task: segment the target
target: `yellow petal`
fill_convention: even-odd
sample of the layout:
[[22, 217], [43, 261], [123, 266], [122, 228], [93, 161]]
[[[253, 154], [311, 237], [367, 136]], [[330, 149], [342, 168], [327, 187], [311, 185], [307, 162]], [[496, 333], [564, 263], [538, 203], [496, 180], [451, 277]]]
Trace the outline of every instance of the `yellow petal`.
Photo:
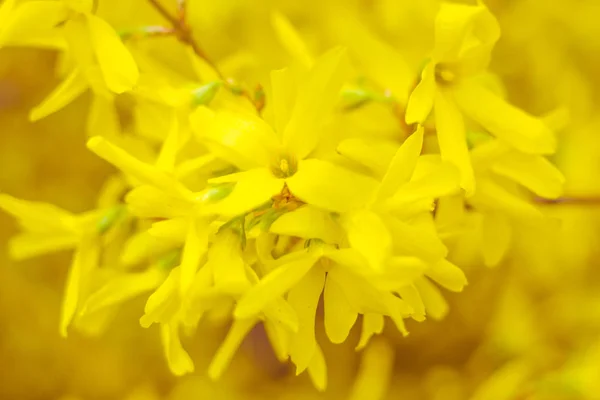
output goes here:
[[331, 342], [336, 344], [343, 343], [347, 338], [351, 329], [354, 325], [358, 316], [357, 312], [349, 303], [343, 291], [335, 280], [331, 279], [327, 279], [324, 291], [324, 320], [326, 333]]
[[22, 260], [53, 252], [75, 248], [80, 239], [77, 235], [71, 234], [61, 234], [57, 233], [49, 234], [32, 234], [24, 233], [11, 238], [9, 244], [9, 252], [11, 259], [18, 260]]
[[448, 98], [447, 94], [437, 93], [435, 103], [435, 115], [437, 134], [441, 155], [443, 160], [453, 163], [459, 170], [461, 174], [461, 186], [469, 195], [473, 193], [475, 188], [474, 174], [467, 145], [466, 134], [463, 118], [459, 110], [452, 99]]
[[312, 253], [305, 253], [305, 256], [299, 257], [296, 255], [290, 254], [291, 261], [277, 268], [262, 278], [258, 284], [254, 286], [239, 300], [234, 314], [236, 318], [247, 318], [259, 314], [267, 304], [286, 293], [295, 286], [306, 274], [313, 266], [319, 257]]
[[423, 124], [428, 117], [432, 110], [434, 102], [436, 89], [437, 89], [435, 79], [435, 69], [436, 65], [433, 61], [429, 61], [425, 66], [421, 74], [421, 80], [410, 96], [407, 104], [405, 120], [408, 125], [416, 123]]
[[327, 389], [327, 371], [326, 362], [320, 346], [317, 345], [312, 359], [308, 367], [308, 372], [312, 382], [319, 392], [323, 392]]
[[552, 163], [542, 156], [527, 155], [514, 152], [497, 162], [492, 166], [492, 170], [500, 175], [504, 176], [515, 181], [529, 189], [539, 196], [550, 199], [556, 199], [562, 195], [565, 182], [565, 177]]
[[505, 141], [519, 150], [531, 154], [553, 154], [556, 150], [556, 139], [553, 133], [544, 123], [541, 119], [534, 117], [511, 105], [476, 83], [466, 83], [454, 90], [455, 98], [462, 110], [471, 118], [480, 124], [488, 131], [500, 139]]
[[11, 1], [5, 1], [2, 5], [3, 10], [0, 13], [0, 46], [5, 45], [21, 44], [30, 39], [35, 39], [51, 35], [52, 29], [67, 19], [69, 10], [63, 2], [53, 1], [36, 1], [20, 2], [15, 8], [15, 2]]
[[496, 266], [501, 261], [508, 249], [510, 244], [512, 233], [512, 229], [509, 220], [500, 213], [488, 212], [484, 214], [482, 225], [482, 252], [485, 264], [490, 267]]
[[277, 358], [281, 362], [285, 362], [289, 357], [289, 344], [290, 336], [288, 332], [283, 327], [272, 321], [268, 319], [264, 322], [265, 330], [274, 352]]
[[310, 239], [315, 238], [320, 239], [327, 243], [338, 243], [341, 239], [342, 233], [339, 226], [333, 219], [330, 214], [315, 207], [305, 205], [293, 211], [284, 214], [277, 219], [270, 227], [269, 231], [281, 235], [295, 236], [305, 239]]
[[180, 271], [180, 280], [179, 289], [182, 296], [187, 292], [191, 285], [200, 263], [208, 248], [208, 230], [204, 221], [193, 218], [189, 222], [188, 230], [181, 258]]
[[297, 99], [289, 121], [283, 134], [283, 143], [288, 151], [294, 154], [297, 160], [303, 159], [312, 152], [319, 142], [322, 126], [326, 117], [331, 113], [338, 99], [341, 88], [346, 78], [347, 72], [347, 63], [345, 57], [345, 50], [341, 48], [336, 48], [331, 50], [317, 60], [310, 72], [306, 80], [299, 89]]
[[110, 90], [116, 93], [122, 93], [131, 90], [137, 82], [139, 78], [139, 71], [136, 63], [128, 49], [125, 46], [113, 28], [104, 20], [91, 14], [86, 14], [87, 22], [90, 34], [91, 42], [94, 51], [100, 68], [107, 86]]
[[273, 322], [276, 326], [283, 328], [288, 332], [297, 333], [299, 329], [299, 321], [295, 310], [287, 301], [282, 298], [277, 298], [265, 308], [264, 313], [267, 321]]
[[211, 363], [208, 370], [208, 375], [211, 379], [215, 380], [219, 379], [230, 363], [243, 340], [258, 321], [256, 318], [250, 318], [248, 319], [236, 319], [233, 323], [224, 341], [218, 350]]
[[379, 314], [368, 313], [363, 315], [363, 322], [360, 340], [356, 348], [357, 351], [363, 349], [368, 344], [370, 340], [373, 335], [379, 334], [383, 331], [384, 325], [384, 317]]
[[424, 129], [420, 127], [410, 136], [409, 136], [395, 154], [388, 168], [378, 189], [376, 200], [382, 200], [393, 195], [400, 187], [411, 179], [419, 158], [423, 144]]
[[304, 202], [334, 212], [345, 212], [357, 209], [367, 203], [374, 193], [377, 183], [374, 179], [356, 173], [326, 161], [312, 159], [300, 161], [298, 165], [298, 171], [286, 181], [291, 192]]
[[75, 252], [67, 278], [61, 311], [59, 329], [61, 336], [67, 337], [67, 329], [73, 319], [78, 308], [82, 300], [81, 296], [84, 286], [90, 277], [90, 273], [97, 267], [99, 254], [99, 248], [94, 238], [83, 238]]
[[371, 267], [376, 271], [382, 271], [386, 260], [391, 256], [392, 248], [392, 239], [389, 231], [379, 216], [375, 213], [367, 209], [362, 209], [348, 214], [343, 217], [342, 222], [348, 236], [348, 240], [351, 247], [355, 249], [365, 257]]
[[447, 314], [449, 310], [448, 304], [440, 292], [438, 288], [425, 278], [422, 278], [415, 282], [415, 286], [418, 290], [428, 315], [437, 320], [443, 319]]
[[164, 191], [169, 194], [179, 195], [183, 198], [191, 198], [193, 197], [190, 191], [172, 177], [152, 166], [137, 159], [124, 150], [116, 146], [104, 138], [96, 136], [89, 139], [87, 143], [87, 147], [101, 158], [114, 165], [126, 174], [129, 174], [139, 180], [143, 183], [154, 186]]
[[185, 375], [194, 371], [194, 365], [188, 353], [184, 349], [180, 341], [179, 328], [179, 322], [171, 322], [166, 324], [161, 324], [161, 339], [164, 349], [169, 367], [172, 373], [177, 376]]
[[373, 171], [377, 178], [384, 176], [392, 159], [398, 150], [398, 146], [395, 141], [381, 140], [374, 141], [370, 139], [356, 138], [351, 138], [341, 141], [337, 148], [337, 152], [345, 157], [366, 167]]
[[145, 305], [144, 314], [140, 320], [141, 326], [147, 328], [152, 324], [160, 322], [163, 323], [170, 321], [177, 311], [178, 307], [178, 289], [180, 268], [174, 268], [162, 284], [158, 287], [156, 291], [150, 295]]
[[88, 84], [84, 77], [81, 74], [79, 70], [75, 69], [70, 73], [68, 77], [59, 84], [49, 96], [45, 98], [42, 102], [31, 110], [29, 116], [30, 121], [36, 121], [41, 119], [60, 110], [73, 101], [88, 89]]
[[374, 340], [363, 352], [358, 374], [350, 393], [349, 400], [360, 400], [364, 399], [377, 400], [382, 400], [386, 397], [393, 373], [395, 349], [386, 340]]
[[110, 279], [105, 285], [88, 297], [81, 311], [81, 314], [89, 314], [94, 313], [103, 309], [126, 301], [146, 292], [156, 288], [162, 283], [165, 277], [165, 273], [155, 268], [153, 268], [141, 273], [129, 273], [120, 275]]
[[92, 97], [86, 129], [89, 136], [95, 136], [100, 135], [106, 137], [115, 137], [121, 134], [122, 129], [116, 107], [113, 98], [106, 98], [102, 96], [96, 95]]
[[18, 220], [20, 225], [26, 230], [33, 233], [75, 233], [76, 224], [74, 215], [53, 205], [44, 203], [21, 200], [5, 194], [0, 194], [0, 208], [12, 215]]
[[296, 311], [298, 317], [299, 325], [298, 331], [292, 338], [290, 344], [290, 356], [292, 361], [296, 366], [296, 375], [302, 373], [311, 363], [317, 350], [317, 345], [315, 335], [315, 321], [316, 311], [325, 281], [325, 272], [319, 268], [314, 268], [306, 274], [290, 292], [288, 298], [289, 303]]
[[413, 283], [414, 280], [422, 276], [428, 268], [427, 263], [416, 257], [396, 256], [388, 260], [384, 273], [374, 279], [374, 282], [379, 289], [389, 291], [396, 291], [400, 288], [404, 287]]
[[198, 140], [206, 145], [212, 153], [238, 167], [245, 170], [260, 166], [269, 167], [273, 161], [273, 155], [279, 144], [278, 139], [270, 126], [263, 120], [257, 116], [249, 113], [235, 112], [223, 110], [214, 112], [205, 107], [199, 106], [190, 116], [190, 123]]
[[440, 166], [424, 176], [410, 182], [400, 188], [386, 204], [390, 209], [403, 211], [409, 207], [411, 203], [419, 202], [425, 200], [432, 200], [458, 192], [459, 188], [459, 174], [457, 168], [452, 164], [443, 162]]
[[296, 78], [290, 68], [276, 70], [271, 72], [272, 99], [273, 109], [275, 116], [275, 125], [277, 133], [281, 135], [284, 131], [291, 116], [295, 98], [297, 91], [297, 85]]
[[275, 177], [267, 168], [259, 168], [236, 174], [235, 173], [237, 182], [231, 193], [223, 200], [206, 209], [227, 217], [232, 217], [244, 214], [270, 201], [272, 197], [280, 193], [284, 185], [284, 181]]
[[477, 194], [471, 201], [473, 204], [505, 213], [517, 219], [538, 219], [543, 218], [543, 213], [527, 198], [520, 197], [511, 192], [499, 184], [489, 179], [485, 179], [480, 181]]
[[[125, 200], [129, 207], [129, 210], [133, 215], [144, 218], [173, 218], [189, 216], [194, 204], [190, 201], [182, 200], [180, 197], [166, 194], [165, 192], [149, 185], [143, 185], [135, 188], [126, 195]], [[156, 237], [160, 236], [159, 229], [157, 226]], [[161, 229], [171, 229], [162, 226]]]
[[214, 276], [214, 283], [216, 288], [226, 293], [234, 295], [243, 293], [250, 287], [250, 283], [246, 276], [245, 262], [242, 257], [242, 245], [240, 237], [231, 230], [227, 230], [217, 235], [208, 253], [208, 260], [205, 267], [212, 269]]
[[151, 227], [147, 232], [149, 235], [158, 239], [169, 241], [173, 243], [184, 243], [188, 230], [189, 223], [187, 218], [173, 218], [153, 223]]
[[304, 42], [294, 27], [284, 15], [276, 11], [273, 11], [271, 16], [271, 20], [276, 32], [278, 38], [288, 53], [295, 59], [308, 69], [312, 66], [313, 60]]
[[426, 271], [426, 275], [428, 276], [442, 286], [449, 290], [456, 292], [462, 291], [467, 282], [465, 274], [459, 267], [444, 259], [434, 264]]
[[416, 256], [431, 262], [436, 262], [443, 258], [447, 255], [447, 249], [435, 233], [428, 230], [422, 226], [414, 226], [395, 218], [387, 218], [385, 221], [392, 235], [395, 240], [394, 245], [396, 249], [406, 255], [411, 255]]
[[425, 306], [417, 288], [412, 284], [399, 288], [397, 288], [396, 291], [400, 296], [413, 310], [411, 317], [417, 321], [421, 321], [425, 320], [425, 315], [426, 313]]

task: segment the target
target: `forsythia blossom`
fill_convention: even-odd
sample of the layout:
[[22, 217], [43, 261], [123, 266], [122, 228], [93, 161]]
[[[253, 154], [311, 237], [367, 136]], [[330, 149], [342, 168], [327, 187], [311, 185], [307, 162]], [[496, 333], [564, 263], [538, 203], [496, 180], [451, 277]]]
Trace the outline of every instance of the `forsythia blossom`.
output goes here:
[[[120, 34], [99, 15], [92, 1], [55, 0], [7, 1], [0, 8], [0, 46], [54, 47], [60, 52], [68, 72], [55, 89], [29, 114], [32, 121], [58, 112], [90, 88], [93, 95], [87, 148], [116, 169], [100, 194], [97, 209], [77, 215], [50, 205], [0, 195], [0, 207], [17, 219], [23, 231], [10, 241], [10, 255], [19, 260], [64, 249], [74, 251], [65, 290], [59, 331], [66, 336], [69, 328], [95, 333], [110, 323], [110, 316], [125, 302], [143, 295], [146, 304], [139, 321], [144, 328], [157, 323], [167, 362], [174, 375], [183, 375], [195, 371], [194, 359], [184, 348], [181, 336], [215, 324], [215, 319], [229, 324], [228, 332], [208, 368], [208, 376], [218, 380], [232, 361], [243, 340], [262, 324], [278, 361], [293, 363], [297, 375], [305, 371], [319, 391], [327, 389], [328, 369], [336, 368], [335, 360], [326, 359], [317, 330], [323, 324], [326, 338], [335, 345], [346, 341], [357, 324], [361, 333], [356, 349], [365, 351], [360, 380], [353, 388], [353, 399], [369, 398], [368, 381], [390, 373], [393, 361], [387, 342], [372, 337], [381, 334], [387, 321], [404, 336], [409, 334], [405, 320], [442, 319], [449, 311], [445, 291], [462, 292], [468, 281], [461, 264], [453, 260], [450, 245], [463, 230], [470, 229], [479, 237], [481, 255], [488, 266], [500, 263], [523, 225], [543, 223], [545, 217], [535, 201], [561, 197], [565, 178], [546, 157], [556, 152], [557, 140], [545, 121], [507, 102], [488, 67], [501, 30], [497, 20], [482, 2], [470, 5], [441, 1], [432, 25], [433, 47], [425, 50], [418, 66], [401, 49], [382, 41], [357, 21], [334, 21], [329, 30], [345, 46], [332, 46], [317, 55], [281, 12], [272, 14], [273, 31], [289, 55], [285, 69], [266, 63], [256, 75], [244, 74], [243, 60], [236, 68], [211, 62], [196, 42], [184, 8], [167, 18], [172, 27], [147, 27]], [[187, 48], [186, 68], [194, 71], [194, 78], [182, 77], [136, 42], [170, 34]], [[378, 107], [397, 124], [386, 137], [340, 122], [352, 117], [369, 119], [370, 107]], [[479, 226], [468, 224], [471, 215], [478, 215]], [[377, 130], [379, 120], [372, 118], [367, 124]], [[241, 74], [234, 79], [225, 75], [226, 70]]]

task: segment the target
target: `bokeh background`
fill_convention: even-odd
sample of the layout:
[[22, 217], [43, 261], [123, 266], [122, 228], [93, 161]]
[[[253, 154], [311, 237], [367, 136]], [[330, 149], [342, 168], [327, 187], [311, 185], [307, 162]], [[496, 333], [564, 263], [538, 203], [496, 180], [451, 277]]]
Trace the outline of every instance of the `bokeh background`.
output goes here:
[[[356, 327], [345, 345], [324, 345], [329, 365], [330, 388], [319, 395], [304, 376], [296, 378], [290, 368], [278, 364], [260, 328], [251, 334], [221, 382], [211, 383], [203, 373], [227, 327], [202, 330], [184, 342], [196, 364], [196, 373], [183, 378], [173, 378], [166, 365], [156, 329], [142, 329], [137, 321], [143, 307], [142, 298], [127, 305], [102, 337], [86, 337], [75, 332], [65, 340], [58, 335], [58, 317], [70, 253], [60, 253], [18, 263], [8, 260], [5, 245], [17, 226], [6, 214], [0, 214], [0, 399], [128, 399], [359, 399], [360, 388], [370, 379], [382, 387], [382, 393], [369, 393], [372, 399], [443, 400], [553, 400], [600, 399], [600, 275], [598, 268], [600, 232], [600, 86], [600, 1], [594, 0], [489, 0], [485, 2], [499, 20], [503, 34], [495, 50], [491, 68], [503, 81], [509, 100], [537, 116], [558, 110], [569, 115], [567, 126], [560, 131], [560, 149], [554, 160], [567, 178], [565, 201], [545, 206], [551, 218], [545, 226], [523, 227], [507, 259], [495, 269], [484, 268], [471, 249], [477, 246], [477, 237], [466, 238], [452, 248], [452, 256], [465, 270], [470, 284], [462, 294], [448, 294], [451, 309], [444, 321], [410, 322], [408, 339], [387, 331], [367, 358], [352, 351], [358, 339]], [[61, 111], [37, 123], [28, 122], [28, 111], [45, 97], [60, 79], [55, 72], [57, 54], [48, 50], [0, 48], [0, 191], [25, 199], [48, 202], [77, 213], [93, 208], [99, 188], [112, 169], [85, 149], [87, 114], [91, 96], [85, 95]], [[189, 0], [189, 19], [197, 39], [212, 58], [238, 72], [238, 79], [259, 83], [272, 68], [282, 67], [287, 62], [270, 24], [271, 10], [283, 11], [316, 53], [337, 42], [332, 22], [341, 6], [355, 15], [378, 36], [418, 60], [425, 56], [433, 40], [433, 20], [439, 1], [385, 0], [317, 1], [269, 0]], [[143, 0], [99, 0], [98, 13], [118, 28], [162, 23], [161, 17]], [[182, 48], [171, 37], [136, 43], [184, 77], [193, 75]], [[378, 371], [386, 363], [393, 363], [393, 376], [378, 376]]]

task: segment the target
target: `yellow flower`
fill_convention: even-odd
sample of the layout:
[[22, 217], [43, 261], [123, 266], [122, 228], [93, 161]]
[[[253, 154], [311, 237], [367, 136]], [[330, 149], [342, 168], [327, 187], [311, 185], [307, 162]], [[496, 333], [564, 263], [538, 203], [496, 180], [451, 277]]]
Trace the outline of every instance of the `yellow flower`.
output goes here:
[[556, 143], [553, 134], [542, 121], [533, 117], [500, 99], [478, 81], [488, 64], [492, 48], [501, 34], [496, 20], [483, 4], [473, 6], [443, 2], [437, 16], [435, 26], [435, 45], [431, 58], [422, 70], [420, 82], [411, 95], [407, 105], [406, 120], [408, 124], [424, 122], [433, 110], [439, 145], [442, 158], [454, 163], [461, 171], [461, 184], [470, 196], [475, 190], [475, 181], [472, 167], [470, 163], [467, 145], [464, 114], [494, 135], [523, 152], [531, 154], [549, 154], [555, 151]]
[[[33, 26], [33, 31], [52, 34], [54, 27], [60, 25], [61, 34], [67, 44], [66, 50], [72, 58], [75, 65], [66, 77], [45, 100], [31, 111], [30, 119], [35, 121], [55, 112], [67, 105], [90, 87], [96, 95], [111, 99], [114, 93], [118, 94], [131, 90], [137, 82], [140, 73], [135, 61], [113, 28], [105, 21], [92, 13], [93, 5], [91, 1], [43, 1], [24, 3], [17, 11], [24, 8], [28, 11], [18, 14], [13, 24], [23, 27]], [[38, 26], [48, 27], [47, 31], [39, 30]]]

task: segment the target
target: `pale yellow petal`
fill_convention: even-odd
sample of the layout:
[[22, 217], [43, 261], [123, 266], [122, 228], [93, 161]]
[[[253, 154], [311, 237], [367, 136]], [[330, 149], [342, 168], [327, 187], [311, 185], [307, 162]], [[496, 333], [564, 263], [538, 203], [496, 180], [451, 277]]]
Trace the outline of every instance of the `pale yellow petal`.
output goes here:
[[13, 1], [6, 1], [2, 4], [3, 10], [0, 16], [0, 47], [3, 45], [19, 44], [31, 39], [51, 35], [52, 29], [67, 19], [69, 10], [63, 2], [55, 1], [39, 1], [34, 1], [20, 2], [16, 7]]
[[158, 269], [153, 268], [141, 273], [129, 273], [120, 275], [110, 279], [107, 283], [88, 297], [81, 311], [81, 314], [89, 314], [94, 313], [103, 309], [129, 300], [143, 293], [156, 288], [162, 283], [166, 276], [166, 274]]
[[171, 320], [177, 311], [179, 302], [177, 297], [179, 280], [180, 268], [173, 268], [165, 280], [149, 297], [145, 305], [144, 314], [140, 319], [141, 326], [146, 328], [153, 324], [158, 322], [165, 323]]
[[179, 332], [179, 324], [176, 322], [171, 322], [166, 324], [161, 324], [160, 333], [161, 331], [161, 339], [164, 349], [169, 367], [172, 373], [177, 376], [181, 376], [194, 371], [194, 364], [190, 357], [181, 344]]
[[327, 370], [325, 358], [321, 349], [319, 345], [317, 345], [312, 359], [308, 367], [308, 372], [312, 382], [319, 392], [323, 392], [327, 389]]
[[377, 181], [371, 178], [354, 172], [326, 161], [313, 159], [300, 161], [298, 165], [298, 171], [291, 177], [286, 179], [290, 191], [301, 200], [309, 204], [334, 212], [345, 212], [357, 209], [366, 204], [372, 196], [377, 186]]
[[304, 276], [290, 292], [288, 298], [289, 303], [296, 311], [299, 323], [299, 328], [297, 333], [293, 335], [290, 344], [290, 356], [292, 361], [296, 366], [296, 374], [298, 375], [311, 365], [313, 359], [318, 346], [316, 342], [315, 333], [315, 321], [316, 311], [320, 297], [325, 281], [325, 272], [319, 268], [314, 268], [308, 272]]
[[87, 22], [90, 34], [91, 42], [94, 51], [100, 68], [107, 86], [110, 90], [116, 93], [122, 93], [130, 90], [136, 85], [139, 78], [139, 71], [136, 62], [115, 31], [106, 21], [92, 14], [86, 14]]
[[65, 286], [62, 305], [59, 325], [59, 329], [61, 336], [66, 337], [68, 328], [81, 304], [82, 291], [85, 290], [84, 286], [90, 278], [91, 272], [97, 267], [99, 255], [99, 248], [96, 242], [95, 238], [83, 238], [75, 252], [67, 278]]
[[421, 153], [423, 142], [424, 129], [420, 127], [410, 136], [409, 136], [395, 154], [388, 168], [378, 189], [376, 200], [382, 200], [393, 195], [400, 187], [411, 179]]
[[267, 321], [269, 321], [284, 329], [289, 333], [297, 333], [299, 329], [299, 324], [298, 317], [295, 310], [287, 301], [282, 298], [277, 298], [265, 308], [264, 313]]
[[474, 193], [475, 187], [474, 174], [467, 145], [465, 126], [463, 118], [453, 99], [449, 98], [447, 94], [441, 93], [437, 93], [434, 108], [437, 134], [441, 155], [443, 160], [453, 163], [459, 170], [461, 174], [461, 187], [466, 191], [468, 195]]
[[351, 329], [354, 325], [358, 316], [357, 312], [349, 303], [343, 291], [335, 280], [331, 279], [327, 279], [324, 290], [324, 323], [326, 333], [331, 342], [336, 344], [343, 343], [347, 338]]
[[247, 319], [235, 319], [225, 339], [219, 348], [210, 365], [208, 371], [208, 375], [211, 379], [216, 380], [220, 378], [230, 363], [243, 340], [258, 321], [256, 318], [251, 318]]
[[524, 186], [539, 196], [550, 199], [556, 199], [562, 195], [565, 182], [565, 178], [561, 172], [549, 161], [545, 157], [529, 155], [514, 152], [493, 164], [492, 170], [498, 174], [513, 180]]
[[340, 142], [336, 151], [345, 157], [366, 167], [373, 171], [378, 179], [383, 177], [388, 169], [390, 163], [398, 149], [398, 145], [395, 141], [387, 140], [380, 140], [374, 141], [370, 138], [366, 139], [362, 138], [349, 138]]
[[432, 264], [425, 274], [442, 286], [449, 290], [456, 292], [462, 291], [467, 282], [464, 272], [458, 267], [445, 259], [433, 264]]
[[400, 251], [406, 255], [416, 256], [431, 262], [436, 262], [443, 258], [447, 255], [447, 249], [436, 234], [421, 226], [414, 226], [395, 218], [387, 218], [385, 221], [394, 239], [394, 245], [396, 250]]
[[58, 251], [75, 248], [80, 239], [77, 235], [71, 234], [61, 234], [57, 233], [49, 234], [31, 234], [25, 233], [14, 236], [10, 239], [8, 248], [11, 259], [18, 260], [22, 260]]
[[407, 105], [405, 119], [406, 123], [410, 125], [416, 123], [423, 124], [431, 112], [432, 111], [437, 87], [435, 79], [435, 62], [429, 61], [425, 66], [421, 74], [421, 79], [419, 83], [410, 95]]
[[311, 153], [318, 144], [325, 119], [332, 111], [337, 101], [343, 84], [347, 75], [347, 62], [345, 50], [341, 48], [334, 48], [318, 59], [299, 89], [297, 99], [289, 121], [283, 133], [283, 143], [287, 150], [299, 160], [303, 159]]
[[84, 77], [78, 69], [75, 69], [56, 87], [52, 93], [30, 111], [29, 117], [30, 121], [36, 121], [44, 118], [60, 110], [72, 102], [86, 91], [89, 87], [87, 82]]
[[180, 280], [179, 289], [182, 296], [187, 292], [191, 285], [197, 270], [203, 257], [208, 249], [208, 228], [205, 222], [198, 219], [193, 218], [189, 220], [188, 230], [181, 258], [180, 271]]
[[307, 69], [311, 67], [313, 63], [313, 59], [304, 42], [297, 31], [286, 17], [279, 12], [275, 11], [271, 15], [271, 21], [277, 35], [277, 37], [287, 52], [296, 60]]
[[392, 238], [386, 226], [379, 216], [374, 212], [367, 209], [363, 209], [349, 213], [342, 218], [342, 224], [347, 234], [350, 246], [355, 249], [365, 257], [371, 267], [376, 271], [382, 271], [386, 260], [392, 255]]
[[364, 348], [369, 342], [372, 336], [379, 334], [383, 331], [384, 325], [384, 318], [381, 314], [366, 313], [363, 317], [361, 336], [358, 344], [355, 350], [360, 350]]
[[231, 230], [227, 230], [217, 235], [208, 253], [208, 260], [205, 268], [210, 268], [213, 272], [215, 287], [225, 293], [233, 295], [237, 295], [241, 294], [250, 288], [250, 282], [246, 275], [246, 268], [242, 253], [242, 247], [241, 238]]
[[397, 288], [396, 291], [401, 297], [413, 310], [411, 317], [417, 321], [421, 321], [425, 320], [425, 315], [426, 313], [425, 306], [417, 288], [412, 284], [401, 288]]
[[[173, 218], [189, 216], [194, 204], [190, 201], [184, 200], [179, 196], [168, 194], [161, 190], [151, 185], [142, 185], [133, 189], [126, 195], [125, 200], [131, 213], [136, 216], [144, 218]], [[172, 229], [164, 227], [159, 229], [157, 225], [156, 237], [161, 236], [159, 232], [163, 229]]]
[[541, 119], [532, 116], [501, 99], [483, 87], [474, 83], [460, 85], [454, 92], [455, 98], [462, 110], [471, 118], [480, 124], [488, 131], [500, 139], [505, 141], [522, 152], [533, 154], [550, 154], [556, 151], [556, 139], [553, 133], [544, 123]]
[[388, 390], [393, 374], [395, 350], [391, 344], [385, 340], [379, 339], [373, 341], [364, 351], [362, 357], [357, 377], [350, 392], [349, 400], [361, 400], [365, 399], [376, 400], [382, 400], [386, 398]]
[[221, 201], [207, 208], [209, 210], [227, 217], [232, 217], [244, 214], [270, 201], [272, 197], [280, 193], [284, 185], [284, 180], [275, 177], [267, 168], [257, 168], [252, 170], [236, 174], [237, 183], [230, 194]]
[[286, 293], [297, 285], [312, 267], [318, 259], [317, 255], [310, 253], [306, 253], [305, 256], [300, 258], [296, 257], [292, 261], [277, 268], [261, 279], [259, 283], [251, 288], [238, 302], [234, 315], [238, 318], [246, 318], [254, 316], [258, 314], [264, 309], [267, 304]]
[[96, 95], [92, 98], [86, 126], [86, 133], [90, 136], [116, 137], [121, 134], [122, 130], [116, 106], [113, 98], [107, 98], [103, 96]]
[[295, 97], [297, 93], [297, 82], [292, 70], [289, 68], [277, 70], [271, 72], [272, 99], [273, 109], [275, 116], [275, 125], [277, 133], [281, 135], [284, 131], [291, 116], [293, 109]]
[[447, 314], [449, 310], [448, 304], [437, 287], [424, 277], [415, 282], [415, 286], [418, 290], [426, 310], [426, 313], [434, 319], [439, 320], [444, 318]]
[[311, 239], [315, 238], [320, 239], [327, 243], [338, 243], [341, 239], [342, 233], [339, 225], [332, 217], [330, 213], [309, 205], [305, 205], [293, 211], [284, 214], [277, 219], [270, 227], [269, 231], [281, 235], [295, 236], [305, 239]]
[[501, 212], [518, 219], [538, 219], [543, 218], [543, 213], [527, 198], [521, 197], [508, 190], [500, 184], [489, 179], [480, 181], [477, 194], [471, 201], [475, 205]]
[[512, 228], [508, 219], [500, 213], [488, 212], [484, 214], [482, 224], [482, 252], [485, 264], [490, 267], [498, 265], [506, 253], [510, 245], [512, 233]]

